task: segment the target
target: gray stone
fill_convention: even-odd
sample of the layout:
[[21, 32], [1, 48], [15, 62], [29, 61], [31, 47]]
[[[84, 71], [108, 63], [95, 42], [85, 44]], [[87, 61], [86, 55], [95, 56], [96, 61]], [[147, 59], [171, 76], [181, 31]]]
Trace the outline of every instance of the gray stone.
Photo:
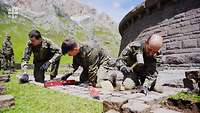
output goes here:
[[183, 43], [183, 48], [196, 48], [197, 46], [197, 39], [191, 39], [189, 40], [184, 40]]
[[119, 97], [125, 95], [119, 92], [116, 91], [114, 92], [110, 95], [117, 97]]
[[145, 104], [137, 101], [133, 102], [129, 102], [126, 104], [125, 104], [122, 106], [123, 112], [133, 113], [137, 113], [148, 112], [150, 109], [150, 105]]
[[114, 110], [110, 110], [106, 112], [104, 113], [121, 113], [119, 112]]
[[171, 55], [166, 57], [166, 62], [170, 64], [181, 64], [186, 63], [185, 58], [184, 56], [179, 56], [181, 55], [177, 56], [179, 55]]
[[123, 83], [124, 86], [126, 90], [131, 90], [131, 89], [135, 88], [135, 84], [133, 80], [130, 78], [126, 78]]
[[100, 84], [102, 89], [104, 90], [113, 91], [114, 90], [113, 86], [111, 82], [107, 80], [108, 81], [102, 81]]
[[137, 98], [137, 100], [144, 101], [144, 102], [149, 104], [153, 104], [161, 100], [163, 100], [161, 99], [165, 97], [165, 96], [155, 92], [151, 92], [146, 96], [142, 96], [144, 97]]
[[6, 82], [10, 81], [10, 76], [8, 75], [3, 75], [5, 76], [0, 76], [0, 82]]
[[4, 94], [5, 88], [5, 86], [0, 85], [0, 95]]
[[115, 111], [119, 111], [122, 109], [120, 109], [122, 105], [128, 102], [129, 101], [125, 98], [117, 97], [110, 97], [112, 98], [107, 98], [107, 99], [103, 101], [103, 110], [104, 112], [109, 110], [112, 109], [117, 110]]
[[174, 88], [168, 87], [164, 87], [164, 89], [162, 95], [166, 96], [165, 97], [173, 95], [176, 95], [177, 93], [182, 91], [184, 89], [180, 88]]
[[7, 108], [12, 106], [15, 105], [14, 97], [10, 95], [0, 95], [0, 108]]
[[181, 113], [173, 110], [170, 110], [166, 108], [159, 108], [149, 111], [152, 113]]
[[125, 98], [129, 99], [127, 100], [132, 99], [139, 98], [145, 96], [144, 94], [140, 93], [134, 93], [132, 94], [123, 95], [120, 97]]
[[167, 50], [180, 49], [182, 48], [182, 42], [180, 41], [175, 41], [177, 42], [172, 42], [167, 44], [166, 47]]

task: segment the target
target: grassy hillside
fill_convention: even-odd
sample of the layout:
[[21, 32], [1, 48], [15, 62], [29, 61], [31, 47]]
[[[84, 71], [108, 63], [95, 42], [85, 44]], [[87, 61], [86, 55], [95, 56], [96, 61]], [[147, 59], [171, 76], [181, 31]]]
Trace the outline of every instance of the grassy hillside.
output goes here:
[[[13, 43], [16, 63], [20, 63], [23, 53], [25, 47], [28, 40], [28, 33], [34, 28], [35, 30], [35, 27], [41, 32], [43, 36], [50, 39], [58, 45], [60, 46], [65, 37], [69, 35], [69, 31], [57, 32], [56, 33], [53, 29], [48, 31], [48, 30], [39, 26], [35, 26], [32, 22], [27, 19], [23, 17], [19, 17], [15, 19], [10, 19], [5, 11], [0, 8], [0, 49], [2, 46], [2, 41], [3, 43], [5, 33], [8, 32], [11, 34], [11, 39]], [[93, 33], [95, 39], [96, 38], [101, 47], [105, 48], [111, 56], [117, 56], [119, 48], [119, 41], [115, 38], [118, 37], [113, 34], [108, 29], [97, 26], [96, 27], [95, 25]], [[80, 42], [87, 42], [88, 37], [86, 31], [83, 30], [85, 29], [79, 26], [80, 25], [75, 25], [74, 28], [73, 34], [77, 41]], [[67, 56], [63, 56], [61, 60], [61, 64], [71, 63], [72, 62], [72, 58]], [[59, 17], [60, 21], [62, 21], [65, 25], [69, 24], [71, 20], [68, 20], [63, 17]]]
[[[1, 44], [0, 48], [2, 48], [2, 41], [3, 43], [5, 33], [8, 32], [11, 34], [11, 39], [13, 43], [14, 51], [15, 55], [15, 59], [16, 63], [20, 63], [23, 53], [25, 47], [28, 40], [28, 34], [33, 28], [33, 23], [32, 23], [26, 19], [22, 17], [19, 17], [15, 19], [9, 19], [5, 12], [1, 11], [0, 12], [0, 44]], [[50, 39], [60, 46], [60, 45], [63, 40], [65, 36], [65, 34], [55, 32], [51, 32], [47, 31], [40, 27], [36, 28], [39, 30], [40, 30], [44, 37], [46, 37]], [[67, 63], [71, 63], [72, 59], [71, 57], [63, 56], [61, 62], [63, 64]], [[30, 62], [31, 64], [31, 61]]]

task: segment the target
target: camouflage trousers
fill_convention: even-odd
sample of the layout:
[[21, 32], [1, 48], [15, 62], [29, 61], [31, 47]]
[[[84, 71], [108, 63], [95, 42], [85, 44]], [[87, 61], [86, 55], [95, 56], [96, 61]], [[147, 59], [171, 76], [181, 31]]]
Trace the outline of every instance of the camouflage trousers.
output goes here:
[[15, 65], [14, 60], [14, 55], [10, 54], [11, 55], [4, 55], [3, 58], [2, 63], [1, 61], [3, 69], [6, 70], [14, 69], [14, 63]]
[[[45, 71], [43, 71], [40, 69], [41, 67], [44, 63], [38, 62], [34, 64], [34, 77], [36, 82], [39, 82], [44, 83], [45, 79]], [[51, 64], [51, 67], [50, 76], [52, 76], [56, 77], [58, 73], [59, 63], [60, 65], [60, 60], [57, 60], [57, 61]]]
[[[139, 74], [132, 73], [129, 75], [123, 75], [122, 72], [116, 69], [111, 68], [103, 66], [101, 66], [98, 71], [97, 74], [97, 87], [101, 87], [101, 84], [99, 84], [103, 81], [107, 81], [107, 80], [111, 82], [113, 85], [113, 77], [117, 78], [116, 79], [116, 81], [115, 81], [118, 88], [118, 85], [124, 85], [125, 89], [130, 89], [130, 85], [133, 88], [137, 88], [137, 86], [142, 86], [142, 85], [150, 89], [151, 90], [155, 90], [159, 92], [162, 92], [162, 87], [160, 82], [160, 80], [158, 84], [157, 82], [157, 78], [158, 74], [156, 73], [155, 73], [152, 75], [146, 76], [142, 76]], [[126, 80], [127, 78], [131, 80], [132, 82]], [[127, 85], [129, 86], [126, 86]]]
[[132, 72], [132, 73], [129, 74], [131, 75], [126, 75], [124, 76], [124, 81], [127, 81], [125, 79], [130, 78], [132, 81], [133, 79], [134, 87], [140, 86], [144, 86], [151, 90], [153, 90], [156, 84], [158, 74], [156, 72], [152, 75], [149, 74], [147, 75], [143, 73], [136, 73]]
[[[122, 81], [124, 76], [121, 72], [122, 71], [119, 71], [113, 67], [101, 66], [98, 71], [97, 74], [97, 87], [103, 87], [99, 84], [104, 81], [109, 81], [113, 84], [116, 84], [116, 82], [117, 81]], [[115, 81], [113, 80], [117, 80]]]

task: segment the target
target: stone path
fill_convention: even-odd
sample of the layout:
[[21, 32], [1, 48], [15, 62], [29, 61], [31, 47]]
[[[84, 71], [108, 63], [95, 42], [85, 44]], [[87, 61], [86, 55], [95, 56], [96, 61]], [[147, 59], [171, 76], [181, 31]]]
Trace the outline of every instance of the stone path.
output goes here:
[[[100, 100], [96, 100], [103, 103], [103, 111], [107, 113], [179, 113], [179, 112], [166, 108], [161, 105], [160, 104], [161, 101], [171, 95], [174, 95], [179, 92], [183, 90], [182, 88], [174, 88], [166, 86], [164, 88], [164, 93], [150, 92], [150, 94], [146, 96], [145, 95], [141, 93], [137, 93], [133, 90], [121, 91], [108, 91], [101, 89], [97, 89], [99, 93], [100, 97]], [[68, 86], [64, 86], [50, 87], [48, 88], [54, 90], [73, 95], [90, 99], [92, 99], [92, 98], [89, 93], [89, 89], [85, 87], [83, 87], [72, 85], [66, 85]], [[166, 72], [162, 72], [160, 76], [160, 81], [164, 83], [174, 83], [174, 81], [179, 82], [178, 84], [181, 84], [180, 80], [185, 76], [183, 75], [182, 77], [183, 72], [171, 71], [172, 72], [168, 71]], [[33, 81], [31, 81], [31, 83], [42, 86], [43, 88], [43, 84], [37, 83]], [[33, 79], [32, 76], [31, 79]], [[48, 75], [47, 78], [48, 80]]]

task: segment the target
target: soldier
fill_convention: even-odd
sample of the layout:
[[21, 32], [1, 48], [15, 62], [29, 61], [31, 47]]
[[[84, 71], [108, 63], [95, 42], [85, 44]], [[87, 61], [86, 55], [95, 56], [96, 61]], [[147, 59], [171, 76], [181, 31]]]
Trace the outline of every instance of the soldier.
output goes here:
[[11, 41], [11, 37], [9, 33], [6, 33], [5, 38], [5, 40], [3, 42], [2, 52], [3, 60], [3, 69], [5, 70], [9, 70], [14, 71], [14, 55], [13, 46]]
[[[109, 58], [102, 48], [97, 47], [93, 47], [85, 44], [80, 44], [76, 43], [73, 39], [67, 39], [62, 43], [62, 47], [61, 47], [63, 55], [68, 54], [69, 56], [73, 56], [73, 64], [74, 71], [72, 72], [75, 72], [78, 68], [80, 65], [83, 69], [83, 71], [80, 76], [80, 83], [84, 83], [93, 85], [94, 86], [96, 85], [97, 81], [97, 72], [101, 65], [102, 66], [103, 66], [107, 64], [109, 60]], [[71, 75], [71, 74], [68, 74], [61, 78], [65, 80]]]
[[29, 61], [31, 55], [33, 52], [34, 58], [33, 57], [34, 71], [34, 77], [36, 82], [40, 82], [43, 83], [45, 78], [44, 75], [50, 65], [52, 66], [51, 68], [50, 79], [54, 79], [56, 76], [58, 72], [58, 70], [61, 54], [61, 49], [57, 46], [51, 41], [47, 39], [43, 38], [38, 30], [32, 30], [29, 34], [29, 40], [26, 48], [25, 49], [24, 54], [22, 60], [22, 64], [21, 66], [23, 70], [27, 65]]
[[127, 46], [122, 52], [119, 58], [116, 63], [116, 64], [118, 68], [124, 75], [124, 81], [126, 78], [130, 78], [133, 80], [134, 86], [139, 86], [139, 88], [143, 93], [147, 94], [149, 90], [153, 90], [156, 82], [158, 72], [156, 70], [156, 58], [155, 58], [160, 48], [162, 47], [163, 43], [163, 39], [160, 35], [156, 34], [153, 34], [152, 36], [147, 39], [147, 41], [143, 44], [141, 44], [137, 42], [133, 42], [127, 45]]
[[2, 68], [2, 59], [3, 61], [2, 49], [0, 49], [0, 71]]

